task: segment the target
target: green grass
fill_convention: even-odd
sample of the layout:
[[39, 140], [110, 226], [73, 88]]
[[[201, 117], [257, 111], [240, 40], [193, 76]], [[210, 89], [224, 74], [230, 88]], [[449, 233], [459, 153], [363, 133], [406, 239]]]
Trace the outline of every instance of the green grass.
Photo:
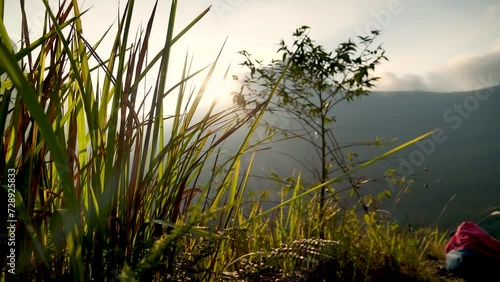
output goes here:
[[[63, 2], [55, 11], [45, 0], [46, 13], [42, 36], [30, 39], [29, 26], [24, 25], [18, 52], [13, 51], [3, 18], [0, 23], [1, 124], [2, 130], [0, 167], [3, 171], [1, 193], [7, 193], [7, 169], [16, 169], [16, 179], [16, 279], [28, 281], [51, 281], [58, 278], [76, 281], [113, 281], [117, 278], [127, 281], [212, 281], [245, 277], [250, 280], [298, 274], [298, 266], [304, 270], [320, 269], [323, 264], [335, 262], [334, 272], [316, 272], [321, 274], [364, 279], [381, 269], [399, 271], [406, 268], [416, 270], [433, 243], [442, 243], [443, 237], [405, 233], [391, 223], [378, 217], [376, 209], [361, 214], [355, 206], [341, 207], [333, 196], [328, 199], [325, 218], [318, 219], [317, 191], [327, 185], [334, 185], [340, 177], [312, 187], [300, 181], [300, 176], [288, 178], [289, 184], [282, 186], [280, 203], [269, 209], [263, 209], [261, 194], [251, 198], [252, 191], [247, 191], [247, 183], [251, 173], [253, 155], [248, 166], [244, 168], [241, 159], [244, 154], [258, 154], [256, 144], [250, 141], [276, 88], [267, 100], [250, 110], [235, 106], [216, 112], [215, 105], [200, 107], [205, 91], [213, 76], [221, 53], [214, 55], [214, 62], [205, 68], [192, 71], [188, 53], [181, 70], [171, 68], [172, 46], [191, 29], [200, 24], [210, 9], [204, 10], [185, 27], [175, 27], [177, 1], [172, 1], [163, 48], [155, 53], [149, 48], [157, 7], [151, 7], [151, 15], [145, 29], [137, 37], [131, 23], [137, 2], [129, 1], [115, 28], [107, 30], [98, 42], [87, 42], [81, 26], [86, 17], [76, 1]], [[223, 142], [247, 125], [245, 138], [229, 157], [224, 153]], [[428, 136], [429, 132], [347, 172], [353, 173]], [[115, 42], [106, 54], [95, 52], [105, 38]], [[168, 113], [166, 100], [172, 96], [176, 102], [173, 114]], [[191, 92], [190, 83], [194, 79], [203, 79], [200, 89]], [[326, 226], [325, 240], [313, 241], [322, 226]], [[273, 268], [251, 264], [255, 259]], [[2, 280], [11, 279], [4, 266]], [[181, 79], [172, 83], [172, 72]], [[149, 76], [155, 77], [155, 84], [145, 78]], [[0, 14], [6, 13], [0, 0]]]

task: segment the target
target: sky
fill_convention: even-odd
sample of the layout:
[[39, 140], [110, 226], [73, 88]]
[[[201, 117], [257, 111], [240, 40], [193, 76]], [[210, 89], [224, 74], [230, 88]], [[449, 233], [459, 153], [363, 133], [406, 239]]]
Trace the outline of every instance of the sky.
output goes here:
[[[500, 0], [443, 0], [439, 1], [423, 0], [373, 0], [369, 1], [353, 0], [280, 0], [198, 0], [194, 1], [179, 1], [176, 29], [177, 33], [206, 8], [211, 7], [209, 13], [184, 37], [175, 46], [173, 57], [175, 65], [181, 67], [187, 51], [194, 56], [195, 66], [199, 67], [212, 63], [227, 38], [219, 65], [222, 73], [231, 65], [230, 73], [241, 74], [242, 69], [237, 65], [244, 60], [236, 51], [247, 50], [256, 58], [266, 61], [277, 57], [276, 50], [281, 39], [290, 40], [294, 29], [304, 25], [311, 27], [309, 36], [328, 50], [333, 50], [338, 44], [358, 35], [365, 35], [372, 29], [382, 30], [377, 43], [382, 44], [389, 60], [378, 66], [376, 75], [382, 77], [374, 91], [406, 91], [417, 90], [447, 92], [472, 90], [500, 84]], [[116, 23], [120, 8], [122, 12], [126, 2], [114, 0], [88, 0], [79, 2], [82, 10], [90, 8], [83, 20], [87, 40], [96, 42], [108, 27]], [[159, 50], [163, 46], [171, 1], [159, 0], [159, 5], [151, 50]], [[6, 1], [5, 23], [13, 41], [19, 40], [19, 1]], [[154, 4], [153, 0], [137, 1], [132, 30], [144, 29]], [[43, 6], [40, 1], [34, 1], [28, 8], [28, 21], [33, 34], [40, 30], [43, 22]], [[97, 52], [105, 52], [112, 42], [106, 42]], [[53, 5], [58, 1], [50, 0]]]

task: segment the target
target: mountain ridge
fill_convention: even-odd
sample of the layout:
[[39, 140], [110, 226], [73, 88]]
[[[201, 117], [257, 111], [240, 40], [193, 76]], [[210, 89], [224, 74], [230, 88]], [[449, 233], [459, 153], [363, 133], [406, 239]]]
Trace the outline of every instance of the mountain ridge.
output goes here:
[[[431, 138], [422, 142], [429, 150], [425, 151], [421, 145], [415, 145], [398, 153], [390, 159], [382, 161], [365, 171], [373, 177], [382, 175], [386, 169], [393, 168], [400, 170], [404, 162], [414, 164], [412, 173], [406, 176], [416, 179], [412, 190], [396, 203], [394, 198], [384, 206], [392, 212], [396, 220], [414, 225], [437, 225], [450, 228], [465, 220], [478, 221], [485, 217], [490, 209], [500, 209], [500, 181], [497, 177], [500, 168], [496, 161], [500, 158], [500, 127], [495, 124], [500, 118], [500, 85], [479, 90], [447, 93], [418, 91], [397, 95], [401, 92], [374, 92], [348, 103], [341, 103], [332, 111], [337, 121], [332, 128], [340, 143], [345, 144], [352, 142], [373, 140], [379, 136], [387, 140], [398, 138], [395, 143], [382, 148], [364, 147], [354, 151], [366, 160], [374, 157], [400, 144], [437, 128], [441, 130], [442, 138], [447, 137], [443, 142], [430, 145]], [[263, 176], [273, 171], [284, 177], [288, 177], [295, 171], [303, 171], [303, 179], [310, 179], [311, 175], [306, 171], [315, 169], [318, 163], [312, 148], [294, 140], [271, 145], [271, 149], [264, 154], [257, 155], [254, 167]], [[385, 183], [379, 183], [368, 190], [377, 192], [383, 189], [394, 189], [393, 196], [399, 191]], [[282, 157], [287, 154], [299, 159], [300, 163], [290, 158]], [[278, 120], [273, 121], [285, 124], [294, 120]], [[259, 182], [254, 185], [261, 188], [263, 183]]]

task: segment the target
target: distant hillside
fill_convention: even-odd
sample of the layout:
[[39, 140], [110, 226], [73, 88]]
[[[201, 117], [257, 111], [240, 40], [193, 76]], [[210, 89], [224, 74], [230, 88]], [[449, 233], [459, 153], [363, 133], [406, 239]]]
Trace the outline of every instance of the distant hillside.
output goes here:
[[411, 222], [423, 224], [435, 224], [441, 210], [452, 197], [457, 194], [441, 218], [441, 224], [454, 226], [464, 220], [479, 220], [493, 207], [500, 208], [500, 163], [500, 127], [497, 123], [500, 119], [500, 86], [477, 91], [457, 93], [374, 93], [370, 96], [339, 109], [338, 118], [339, 133], [345, 130], [345, 140], [369, 138], [377, 136], [389, 138], [398, 137], [401, 143], [435, 128], [442, 128], [441, 144], [430, 138], [424, 147], [415, 146], [401, 153], [392, 163], [399, 167], [401, 173], [414, 169], [413, 174], [417, 181], [413, 190], [394, 210], [397, 217], [406, 217]]
[[[398, 220], [416, 225], [436, 225], [441, 209], [454, 197], [440, 219], [440, 227], [451, 228], [466, 220], [480, 220], [495, 209], [500, 210], [500, 125], [500, 86], [476, 91], [455, 93], [405, 92], [376, 92], [350, 103], [339, 104], [334, 113], [337, 120], [334, 129], [337, 137], [341, 143], [374, 140], [377, 136], [386, 139], [399, 138], [394, 144], [383, 148], [364, 148], [352, 149], [365, 159], [375, 156], [395, 146], [436, 128], [441, 128], [440, 133], [420, 144], [404, 151], [364, 172], [370, 176], [381, 175], [387, 168], [399, 168], [400, 173], [412, 177], [416, 180], [411, 193], [406, 195], [394, 207], [394, 202], [386, 206]], [[312, 149], [297, 141], [286, 141], [272, 146], [271, 150], [258, 154], [253, 170], [265, 176], [272, 169], [286, 178], [294, 169], [304, 169], [304, 177], [311, 176], [306, 171], [317, 166]], [[374, 191], [389, 187], [386, 183], [381, 183], [366, 189]], [[254, 180], [254, 185], [259, 188], [264, 185], [262, 181]], [[290, 154], [296, 158], [283, 157], [283, 154]], [[279, 123], [291, 122], [275, 119]]]

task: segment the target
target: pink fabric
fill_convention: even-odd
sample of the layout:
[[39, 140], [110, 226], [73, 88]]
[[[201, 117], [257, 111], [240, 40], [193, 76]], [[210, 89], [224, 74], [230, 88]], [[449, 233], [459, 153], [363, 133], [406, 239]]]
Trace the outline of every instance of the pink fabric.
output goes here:
[[484, 254], [497, 259], [500, 259], [500, 241], [495, 239], [473, 222], [464, 222], [459, 225], [456, 232], [450, 239], [445, 248], [446, 253], [452, 250], [460, 250], [465, 249], [477, 251]]

